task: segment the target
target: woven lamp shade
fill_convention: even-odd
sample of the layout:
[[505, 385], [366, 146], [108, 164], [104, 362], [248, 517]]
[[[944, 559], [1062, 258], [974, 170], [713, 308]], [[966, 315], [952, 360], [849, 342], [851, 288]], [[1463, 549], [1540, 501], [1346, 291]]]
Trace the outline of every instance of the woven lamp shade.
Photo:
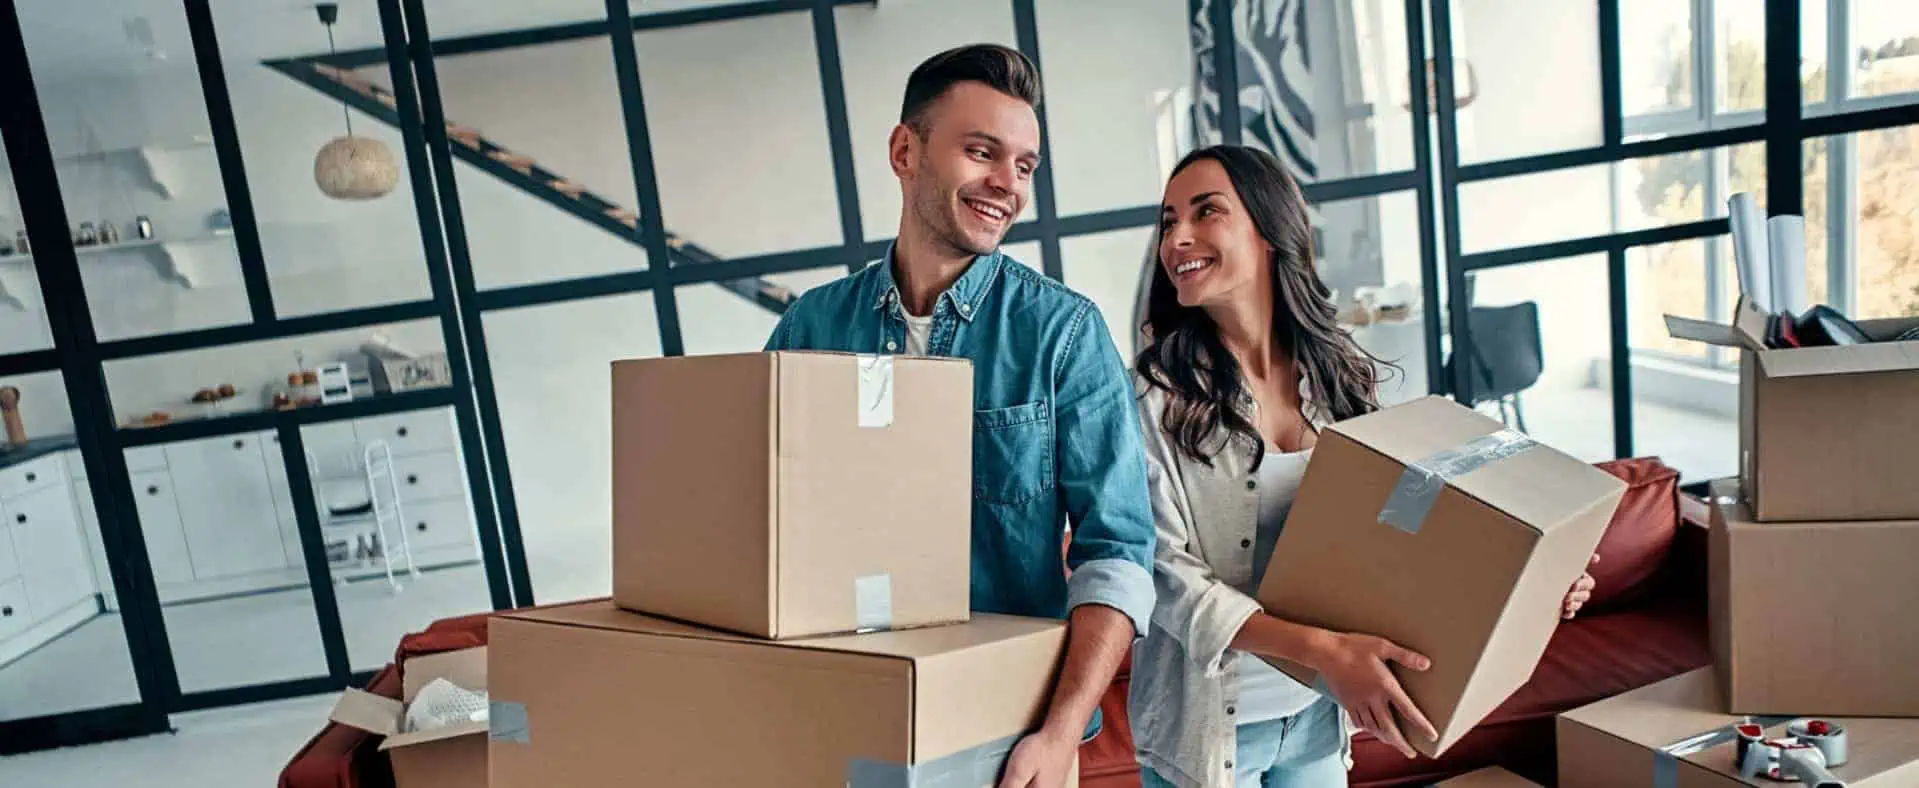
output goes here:
[[315, 182], [323, 193], [336, 199], [365, 200], [381, 197], [392, 191], [399, 181], [399, 165], [390, 148], [377, 139], [348, 135], [335, 138], [321, 148], [314, 161]]

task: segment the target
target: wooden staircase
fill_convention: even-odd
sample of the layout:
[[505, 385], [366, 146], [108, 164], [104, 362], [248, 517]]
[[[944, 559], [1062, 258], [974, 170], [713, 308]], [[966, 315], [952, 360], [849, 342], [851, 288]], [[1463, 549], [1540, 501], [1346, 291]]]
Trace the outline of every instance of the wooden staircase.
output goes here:
[[[640, 219], [636, 211], [593, 192], [580, 183], [540, 165], [533, 157], [495, 142], [477, 130], [449, 120], [446, 130], [453, 155], [526, 193], [637, 246], [642, 243], [634, 233]], [[351, 72], [317, 61], [271, 61], [267, 66], [397, 128], [400, 122], [396, 99], [391, 91]], [[775, 314], [781, 314], [797, 297], [790, 289], [757, 276], [716, 282], [719, 286]], [[671, 264], [675, 267], [720, 263], [723, 258], [668, 230], [665, 234]]]

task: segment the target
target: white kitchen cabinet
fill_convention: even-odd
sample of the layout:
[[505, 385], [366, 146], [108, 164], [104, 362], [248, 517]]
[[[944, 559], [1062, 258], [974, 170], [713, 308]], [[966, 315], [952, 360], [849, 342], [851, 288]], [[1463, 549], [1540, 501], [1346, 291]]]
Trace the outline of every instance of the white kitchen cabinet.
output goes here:
[[252, 434], [187, 441], [165, 447], [180, 519], [197, 580], [260, 572], [286, 567], [272, 491], [260, 443]]
[[59, 455], [55, 453], [0, 470], [0, 499], [11, 499], [41, 490], [64, 486], [65, 480], [65, 465]]
[[38, 616], [50, 616], [91, 598], [95, 591], [86, 545], [80, 534], [78, 521], [68, 490], [63, 486], [53, 486], [5, 501], [4, 528], [9, 532], [30, 603]]
[[454, 421], [447, 409], [430, 409], [388, 415], [358, 420], [353, 423], [353, 431], [359, 443], [365, 444], [384, 440], [389, 446], [395, 457], [457, 449], [458, 443]]
[[[20, 566], [12, 542], [10, 538], [0, 537], [0, 584], [20, 577]], [[0, 527], [0, 531], [4, 531], [4, 527]]]
[[136, 510], [156, 585], [162, 586], [187, 584], [194, 581], [196, 573], [185, 535], [181, 514], [177, 505], [172, 476], [166, 469], [131, 474]]
[[15, 579], [10, 581], [0, 581], [0, 642], [4, 642], [31, 627], [34, 621], [29, 602], [27, 598], [24, 580]]

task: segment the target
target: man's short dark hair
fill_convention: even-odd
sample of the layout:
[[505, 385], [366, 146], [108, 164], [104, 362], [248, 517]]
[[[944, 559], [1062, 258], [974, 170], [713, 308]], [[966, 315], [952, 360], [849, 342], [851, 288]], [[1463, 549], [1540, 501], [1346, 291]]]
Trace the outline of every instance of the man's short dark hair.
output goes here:
[[1037, 66], [1018, 50], [995, 44], [972, 44], [937, 53], [914, 69], [907, 82], [900, 121], [924, 136], [927, 109], [954, 85], [963, 82], [979, 82], [1001, 93], [1019, 99], [1036, 108], [1041, 100], [1041, 86]]

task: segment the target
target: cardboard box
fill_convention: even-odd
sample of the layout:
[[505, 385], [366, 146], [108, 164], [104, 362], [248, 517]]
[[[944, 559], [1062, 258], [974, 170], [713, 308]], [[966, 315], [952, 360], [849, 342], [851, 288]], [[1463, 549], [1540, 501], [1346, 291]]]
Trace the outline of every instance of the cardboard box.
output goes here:
[[1715, 502], [1709, 544], [1709, 596], [1712, 646], [1729, 713], [1919, 717], [1919, 620], [1919, 575], [1912, 564], [1919, 555], [1919, 520], [1805, 523], [1753, 522], [1745, 505], [1736, 499], [1736, 485], [1724, 480], [1713, 483]]
[[1540, 788], [1537, 784], [1497, 766], [1482, 769], [1437, 783], [1433, 788]]
[[[1747, 718], [1722, 713], [1714, 670], [1706, 667], [1562, 714], [1556, 720], [1558, 783], [1561, 788], [1737, 788], [1748, 785], [1738, 778], [1731, 726]], [[1908, 788], [1919, 783], [1919, 719], [1843, 718], [1834, 720], [1847, 730], [1849, 755], [1846, 765], [1830, 770], [1852, 788]], [[1784, 724], [1766, 728], [1767, 738], [1785, 735]]]
[[[1742, 298], [1732, 326], [1669, 316], [1665, 319], [1671, 336], [1740, 349], [1740, 467], [1745, 496], [1759, 521], [1919, 519], [1919, 485], [1906, 482], [1911, 447], [1919, 440], [1919, 341], [1870, 343], [1862, 345], [1768, 350], [1763, 343], [1767, 315]], [[1874, 340], [1884, 340], [1919, 325], [1919, 318], [1858, 321], [1861, 329]]]
[[491, 748], [492, 788], [671, 786], [855, 787], [921, 785], [933, 774], [950, 788], [991, 788], [1008, 751], [1041, 720], [1064, 648], [1064, 622], [981, 614], [967, 624], [801, 640], [771, 641], [725, 634], [624, 611], [603, 600], [502, 615], [489, 621], [494, 710]]
[[402, 700], [396, 700], [350, 688], [345, 691], [330, 716], [332, 721], [385, 737], [378, 749], [389, 754], [396, 788], [463, 788], [487, 785], [487, 721], [459, 723], [428, 731], [402, 733], [405, 710], [422, 688], [436, 678], [443, 678], [464, 689], [484, 691], [487, 687], [487, 647], [480, 647], [415, 657], [404, 663]]
[[973, 400], [972, 371], [968, 360], [781, 352], [619, 361], [612, 366], [614, 599], [628, 609], [760, 637], [778, 638], [961, 622], [969, 616]]
[[[1496, 421], [1441, 397], [1427, 397], [1333, 425], [1323, 430], [1257, 596], [1271, 615], [1298, 623], [1383, 637], [1431, 658], [1429, 671], [1394, 670], [1410, 697], [1441, 734], [1436, 742], [1403, 728], [1415, 750], [1437, 757], [1528, 680], [1558, 623], [1562, 597], [1585, 568], [1626, 488], [1622, 480], [1505, 428]], [[1310, 687], [1318, 680], [1311, 668], [1277, 659], [1273, 664]], [[1424, 476], [1408, 466], [1443, 470], [1442, 478]]]

